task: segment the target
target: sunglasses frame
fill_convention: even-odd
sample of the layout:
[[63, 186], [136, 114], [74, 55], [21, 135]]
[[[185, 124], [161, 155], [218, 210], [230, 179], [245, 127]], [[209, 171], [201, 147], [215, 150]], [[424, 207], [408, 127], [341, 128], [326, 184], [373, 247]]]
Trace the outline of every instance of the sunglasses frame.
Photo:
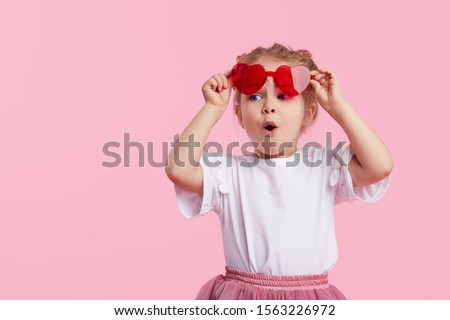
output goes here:
[[287, 65], [282, 65], [278, 67], [276, 71], [266, 71], [264, 67], [260, 64], [249, 65], [244, 63], [239, 63], [232, 67], [231, 75], [233, 88], [245, 95], [249, 95], [255, 93], [262, 87], [266, 81], [267, 77], [271, 76], [274, 80], [276, 85], [285, 93], [291, 96], [295, 96], [304, 91], [309, 84], [311, 77], [310, 70], [304, 65], [291, 66]]

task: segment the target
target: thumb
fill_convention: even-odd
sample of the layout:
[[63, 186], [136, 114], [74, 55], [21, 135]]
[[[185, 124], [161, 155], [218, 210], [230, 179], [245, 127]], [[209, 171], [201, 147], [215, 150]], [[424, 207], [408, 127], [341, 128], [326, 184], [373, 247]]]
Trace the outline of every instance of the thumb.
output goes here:
[[318, 92], [320, 91], [321, 87], [320, 83], [317, 81], [313, 79], [310, 80], [311, 86], [312, 86], [315, 93], [317, 95]]
[[230, 88], [232, 84], [231, 69], [230, 69], [228, 70], [224, 73], [224, 74], [227, 79], [227, 83]]

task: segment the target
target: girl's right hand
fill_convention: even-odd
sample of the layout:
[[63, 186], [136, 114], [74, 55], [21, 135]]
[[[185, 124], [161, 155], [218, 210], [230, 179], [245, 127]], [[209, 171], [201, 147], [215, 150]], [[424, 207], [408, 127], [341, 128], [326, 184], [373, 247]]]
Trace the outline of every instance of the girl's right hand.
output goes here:
[[206, 104], [210, 104], [226, 110], [230, 96], [232, 86], [231, 85], [231, 70], [228, 70], [225, 74], [221, 73], [215, 74], [204, 83], [202, 87], [202, 90], [205, 101]]

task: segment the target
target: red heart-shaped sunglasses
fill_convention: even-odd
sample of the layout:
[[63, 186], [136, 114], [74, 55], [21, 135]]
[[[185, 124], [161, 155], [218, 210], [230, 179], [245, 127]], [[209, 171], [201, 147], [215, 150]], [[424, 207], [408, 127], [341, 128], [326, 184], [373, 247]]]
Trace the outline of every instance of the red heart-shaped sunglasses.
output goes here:
[[296, 96], [306, 89], [310, 81], [311, 77], [310, 71], [306, 66], [300, 65], [292, 67], [285, 65], [279, 66], [276, 71], [266, 71], [261, 64], [248, 65], [243, 63], [237, 63], [232, 69], [231, 75], [232, 83], [238, 91], [246, 95], [252, 94], [259, 90], [264, 84], [268, 76], [272, 76], [276, 84], [281, 91], [291, 96]]

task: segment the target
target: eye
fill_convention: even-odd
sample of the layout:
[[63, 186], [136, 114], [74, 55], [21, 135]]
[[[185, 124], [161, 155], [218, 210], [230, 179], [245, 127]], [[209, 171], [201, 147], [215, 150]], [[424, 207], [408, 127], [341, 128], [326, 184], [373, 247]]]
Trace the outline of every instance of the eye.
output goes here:
[[[255, 94], [249, 96], [249, 100], [253, 101], [257, 101], [261, 99], [257, 99], [260, 98], [262, 99], [261, 95]], [[285, 94], [279, 94], [278, 97], [279, 99], [284, 100], [289, 99], [289, 95]]]
[[262, 96], [258, 95], [252, 95], [248, 98], [252, 101], [259, 101], [255, 98], [260, 97]]

